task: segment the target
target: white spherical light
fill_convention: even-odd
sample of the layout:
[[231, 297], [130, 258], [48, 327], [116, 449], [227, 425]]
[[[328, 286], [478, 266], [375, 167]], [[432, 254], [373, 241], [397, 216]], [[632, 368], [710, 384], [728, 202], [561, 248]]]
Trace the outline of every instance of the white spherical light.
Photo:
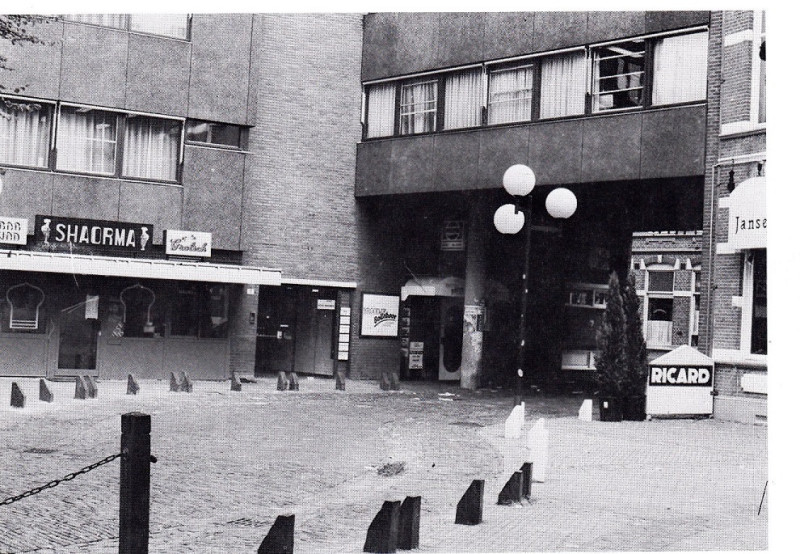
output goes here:
[[525, 222], [524, 212], [518, 212], [513, 204], [505, 204], [496, 210], [494, 217], [494, 224], [497, 230], [504, 234], [516, 234], [521, 230]]
[[549, 193], [545, 202], [546, 210], [552, 217], [557, 218], [566, 219], [570, 217], [575, 213], [577, 206], [577, 200], [575, 196], [570, 190], [563, 188], [557, 188]]
[[535, 175], [532, 169], [522, 164], [517, 164], [508, 168], [504, 174], [503, 179], [503, 187], [509, 193], [515, 196], [526, 196], [532, 191], [535, 185], [536, 181]]

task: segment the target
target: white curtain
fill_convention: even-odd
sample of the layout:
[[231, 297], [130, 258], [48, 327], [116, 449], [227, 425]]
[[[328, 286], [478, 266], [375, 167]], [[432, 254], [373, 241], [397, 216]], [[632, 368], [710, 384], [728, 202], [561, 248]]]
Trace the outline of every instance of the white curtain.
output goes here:
[[400, 134], [410, 134], [434, 131], [437, 105], [437, 81], [428, 81], [414, 84], [402, 85], [401, 90], [400, 115]]
[[444, 129], [452, 129], [479, 126], [481, 122], [482, 94], [482, 78], [481, 69], [455, 73], [448, 76], [445, 83], [445, 96]]
[[540, 118], [544, 119], [582, 114], [585, 110], [585, 101], [586, 87], [585, 83], [586, 67], [586, 58], [583, 52], [572, 53], [544, 58], [541, 65], [541, 85]]
[[508, 70], [499, 70], [490, 73], [489, 82], [489, 109], [488, 124], [495, 124], [531, 120], [531, 109], [533, 74], [533, 66], [527, 66]]
[[141, 117], [129, 117], [126, 122], [123, 161], [123, 176], [170, 181], [176, 180], [180, 131], [180, 124], [174, 121]]
[[72, 171], [106, 174], [114, 175], [116, 164], [116, 115], [111, 113], [92, 111], [80, 111], [73, 108], [63, 108], [59, 122], [56, 147], [58, 151], [57, 162], [57, 168]]
[[138, 31], [174, 37], [183, 39], [187, 37], [188, 18], [188, 14], [130, 14], [130, 29], [133, 31]]
[[394, 133], [396, 87], [394, 83], [371, 85], [368, 90], [367, 138], [390, 136]]
[[706, 99], [707, 75], [708, 33], [706, 32], [665, 38], [656, 43], [654, 54], [653, 105], [658, 105]]
[[32, 106], [22, 104], [8, 108], [0, 99], [0, 162], [10, 164], [41, 167], [47, 167], [50, 121], [48, 109], [44, 107], [34, 110]]
[[102, 26], [118, 28], [124, 29], [127, 28], [127, 15], [123, 14], [72, 14], [64, 16], [66, 19], [84, 23], [88, 23]]

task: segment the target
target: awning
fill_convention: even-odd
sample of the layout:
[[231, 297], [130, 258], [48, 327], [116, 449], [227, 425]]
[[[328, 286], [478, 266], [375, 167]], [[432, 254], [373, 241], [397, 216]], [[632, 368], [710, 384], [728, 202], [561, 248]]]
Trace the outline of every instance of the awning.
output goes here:
[[733, 191], [727, 201], [729, 212], [728, 235], [728, 248], [734, 251], [767, 247], [767, 232], [766, 177], [761, 176], [748, 179], [739, 184]]
[[401, 299], [406, 300], [408, 296], [433, 296], [456, 297], [463, 297], [465, 284], [463, 279], [455, 277], [422, 277], [409, 280], [406, 284], [401, 287]]
[[281, 286], [281, 270], [257, 267], [164, 260], [65, 254], [17, 250], [0, 250], [0, 270], [42, 272], [156, 279]]

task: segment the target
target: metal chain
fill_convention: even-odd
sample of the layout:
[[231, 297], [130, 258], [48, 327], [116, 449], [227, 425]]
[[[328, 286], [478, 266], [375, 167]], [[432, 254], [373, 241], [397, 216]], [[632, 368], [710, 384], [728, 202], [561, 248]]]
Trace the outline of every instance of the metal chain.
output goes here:
[[87, 473], [122, 456], [122, 453], [118, 453], [109, 456], [95, 463], [67, 475], [61, 479], [53, 480], [42, 486], [36, 487], [21, 494], [3, 499], [0, 503], [0, 507], [9, 505], [22, 499], [39, 493], [47, 489], [53, 488], [63, 482], [72, 480], [79, 475]]

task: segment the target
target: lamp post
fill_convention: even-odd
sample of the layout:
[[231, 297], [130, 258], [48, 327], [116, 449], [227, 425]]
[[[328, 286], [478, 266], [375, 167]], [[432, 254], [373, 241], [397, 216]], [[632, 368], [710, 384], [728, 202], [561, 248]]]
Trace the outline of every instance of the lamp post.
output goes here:
[[[532, 230], [533, 198], [531, 194], [536, 182], [535, 174], [528, 166], [517, 164], [508, 168], [503, 177], [503, 186], [506, 191], [517, 199], [514, 204], [506, 204], [497, 209], [494, 215], [494, 224], [497, 230], [504, 234], [516, 234], [525, 226], [525, 241], [524, 262], [522, 274], [522, 294], [520, 312], [518, 352], [516, 370], [515, 406], [521, 403], [524, 372], [523, 367], [525, 359], [526, 336], [526, 318], [528, 299], [530, 257]], [[545, 204], [548, 213], [555, 218], [565, 219], [573, 215], [577, 206], [577, 201], [573, 193], [567, 189], [559, 188], [548, 193]], [[520, 206], [527, 196], [527, 206]]]

